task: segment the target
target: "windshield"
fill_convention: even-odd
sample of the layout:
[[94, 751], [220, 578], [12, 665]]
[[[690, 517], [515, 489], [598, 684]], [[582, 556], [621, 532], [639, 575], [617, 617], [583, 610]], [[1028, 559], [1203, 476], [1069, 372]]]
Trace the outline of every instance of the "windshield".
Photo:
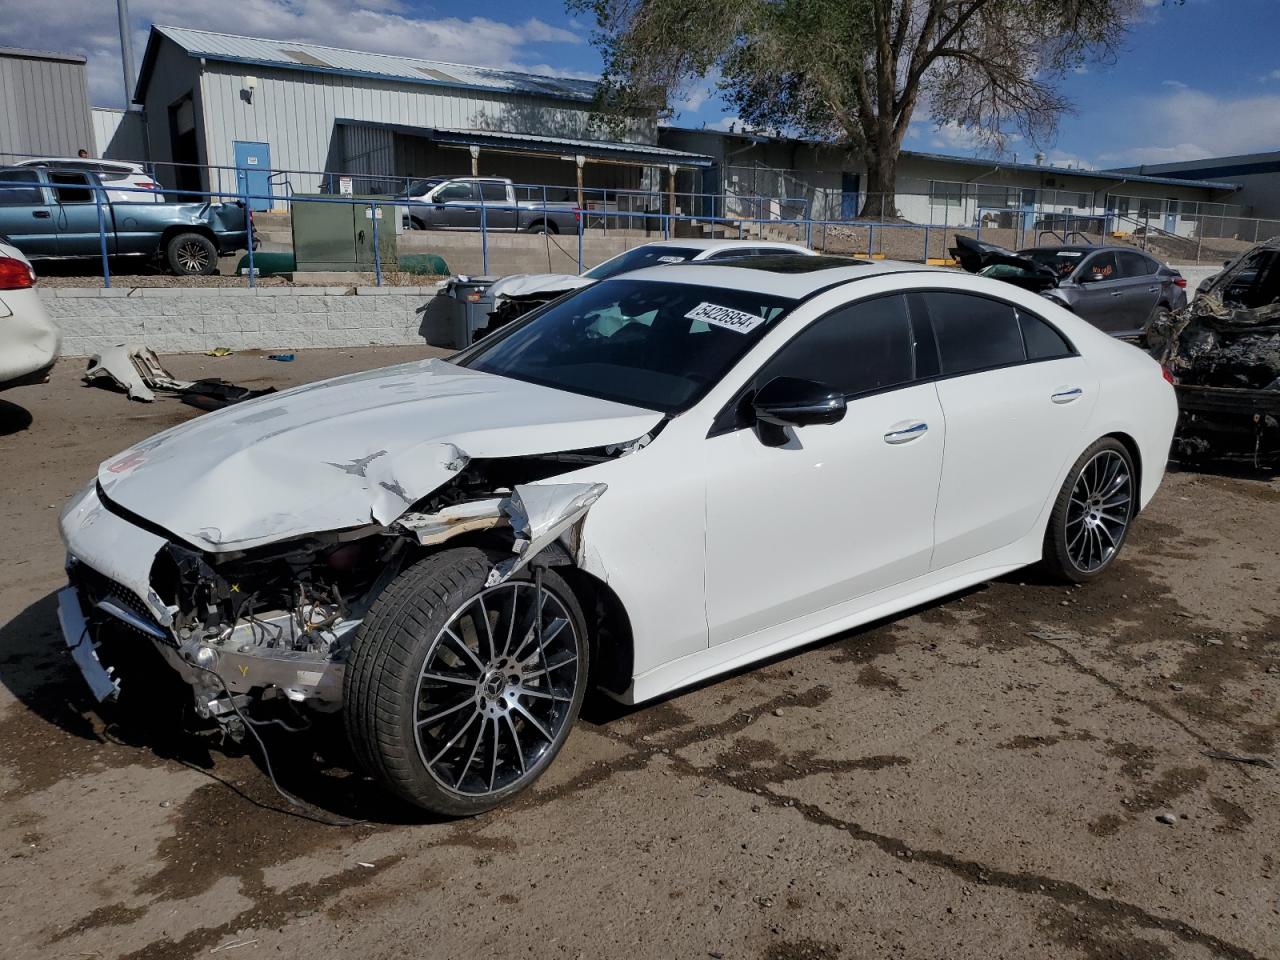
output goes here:
[[483, 341], [453, 361], [462, 366], [571, 392], [675, 414], [691, 406], [795, 304], [781, 297], [717, 287], [623, 279], [616, 279], [586, 287]]
[[585, 272], [583, 276], [595, 280], [607, 279], [626, 272], [666, 263], [680, 263], [690, 261], [701, 251], [697, 249], [647, 244], [635, 248], [609, 260]]
[[1019, 254], [1043, 266], [1050, 267], [1059, 278], [1064, 278], [1073, 272], [1076, 267], [1082, 262], [1085, 252], [1080, 250], [1063, 250], [1047, 248], [1019, 251]]

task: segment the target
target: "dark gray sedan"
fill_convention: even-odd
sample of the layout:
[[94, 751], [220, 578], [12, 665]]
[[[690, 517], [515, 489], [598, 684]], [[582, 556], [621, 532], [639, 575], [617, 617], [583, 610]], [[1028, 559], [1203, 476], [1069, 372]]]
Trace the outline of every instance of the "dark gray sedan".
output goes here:
[[1186, 279], [1175, 269], [1134, 248], [1121, 245], [1059, 245], [1025, 249], [1015, 252], [972, 238], [957, 235], [952, 254], [964, 269], [1033, 290], [1069, 309], [1098, 328], [1118, 337], [1138, 337], [1151, 319], [1162, 312], [1173, 312], [1187, 306]]

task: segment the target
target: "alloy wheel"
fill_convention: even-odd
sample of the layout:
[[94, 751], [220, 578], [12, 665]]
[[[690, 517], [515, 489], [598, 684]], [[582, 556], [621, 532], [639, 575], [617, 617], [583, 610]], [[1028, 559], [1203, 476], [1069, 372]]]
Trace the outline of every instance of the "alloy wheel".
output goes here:
[[191, 241], [180, 244], [176, 252], [176, 258], [182, 270], [187, 273], [200, 273], [209, 265], [209, 258], [207, 250], [201, 244]]
[[1077, 569], [1085, 573], [1097, 571], [1109, 562], [1121, 544], [1132, 514], [1132, 481], [1130, 469], [1124, 457], [1115, 450], [1103, 450], [1088, 461], [1078, 474], [1068, 502], [1065, 530], [1068, 556]]
[[578, 640], [568, 609], [553, 592], [529, 581], [512, 581], [482, 590], [456, 611], [434, 640], [424, 660], [416, 690], [414, 728], [420, 759], [434, 780], [450, 792], [473, 797], [495, 793], [535, 777], [566, 724], [579, 679]]

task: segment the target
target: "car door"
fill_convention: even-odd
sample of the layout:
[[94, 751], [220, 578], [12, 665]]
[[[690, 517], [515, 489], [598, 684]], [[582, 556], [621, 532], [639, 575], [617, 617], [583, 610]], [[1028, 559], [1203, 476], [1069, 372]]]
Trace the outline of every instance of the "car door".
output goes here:
[[97, 184], [91, 174], [75, 171], [55, 171], [48, 172], [49, 180], [54, 199], [53, 217], [58, 236], [58, 255], [64, 257], [96, 256], [101, 254], [104, 233], [108, 253], [115, 253], [115, 239], [110, 205], [103, 202], [101, 225], [99, 217], [99, 204], [95, 199]]
[[438, 205], [443, 203], [443, 226], [453, 229], [476, 228], [480, 221], [478, 184], [470, 181], [453, 181], [441, 187], [434, 199]]
[[57, 234], [51, 206], [37, 170], [6, 169], [0, 171], [0, 235], [8, 236], [14, 245], [30, 258], [52, 257], [57, 255]]
[[1063, 470], [1087, 445], [1083, 433], [1098, 394], [1097, 379], [1061, 332], [1036, 314], [999, 299], [951, 291], [928, 291], [909, 295], [913, 315], [926, 313], [938, 345], [940, 372], [937, 388], [946, 427], [946, 452], [937, 499], [932, 570], [939, 570], [993, 552], [1027, 535], [1035, 525]]
[[1079, 289], [1073, 307], [1076, 313], [1091, 324], [1107, 332], [1123, 329], [1124, 315], [1120, 302], [1124, 295], [1115, 252], [1105, 251], [1094, 254], [1085, 260], [1072, 276]]
[[[927, 573], [933, 542], [933, 514], [942, 464], [944, 426], [934, 384], [917, 379], [931, 374], [932, 345], [921, 349], [903, 296], [895, 294], [843, 305], [811, 323], [761, 367], [706, 440], [704, 466], [707, 475], [706, 598], [710, 644], [718, 644], [755, 634], [768, 643], [771, 632], [790, 631], [794, 620]], [[786, 428], [786, 443], [768, 446], [742, 413], [754, 392], [778, 376], [820, 381], [847, 396], [847, 413], [838, 423]]]
[[[480, 197], [485, 203], [485, 216], [484, 221], [488, 229], [512, 231], [517, 227], [517, 213], [514, 198], [508, 185], [499, 181], [481, 181], [478, 185]], [[476, 223], [480, 222], [477, 214]]]
[[1152, 259], [1137, 251], [1117, 251], [1116, 256], [1119, 268], [1120, 280], [1119, 285], [1122, 295], [1118, 300], [1117, 323], [1116, 329], [1110, 332], [1125, 335], [1135, 335], [1141, 332], [1154, 311], [1162, 293], [1162, 279], [1158, 275], [1159, 265]]

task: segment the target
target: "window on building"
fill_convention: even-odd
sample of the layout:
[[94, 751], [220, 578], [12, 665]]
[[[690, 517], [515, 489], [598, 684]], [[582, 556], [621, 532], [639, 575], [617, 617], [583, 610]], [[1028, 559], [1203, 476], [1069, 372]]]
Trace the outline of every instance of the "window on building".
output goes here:
[[931, 181], [930, 192], [931, 203], [950, 207], [959, 207], [962, 202], [964, 185], [960, 183], [952, 182]]

